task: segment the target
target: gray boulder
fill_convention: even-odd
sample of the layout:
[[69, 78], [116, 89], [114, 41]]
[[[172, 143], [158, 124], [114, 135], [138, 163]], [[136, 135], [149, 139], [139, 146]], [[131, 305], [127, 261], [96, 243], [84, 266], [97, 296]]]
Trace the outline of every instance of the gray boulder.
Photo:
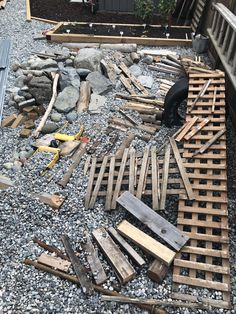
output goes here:
[[147, 76], [142, 75], [138, 77], [139, 82], [145, 87], [150, 88], [151, 90], [154, 81], [152, 77], [148, 76]]
[[40, 104], [47, 103], [50, 101], [52, 94], [52, 83], [50, 79], [49, 80], [46, 76], [43, 76], [39, 77], [34, 77], [29, 81], [28, 85], [29, 89], [29, 93], [35, 98], [37, 104]]
[[58, 66], [56, 61], [51, 59], [47, 59], [43, 60], [39, 58], [38, 58], [31, 63], [30, 67], [34, 70], [54, 70], [52, 69], [57, 70]]
[[75, 68], [71, 67], [69, 67], [61, 69], [60, 74], [60, 80], [59, 80], [61, 89], [62, 91], [65, 87], [72, 86], [73, 86], [78, 89], [80, 88], [80, 77]]
[[79, 98], [79, 90], [76, 88], [72, 86], [67, 86], [69, 87], [65, 87], [63, 91], [59, 93], [55, 103], [54, 106], [54, 107], [58, 112], [67, 113], [75, 108], [77, 102]]
[[142, 74], [142, 70], [141, 69], [138, 65], [135, 64], [133, 65], [130, 67], [129, 66], [129, 70], [133, 73], [132, 74], [136, 76], [140, 76]]
[[42, 129], [42, 134], [46, 134], [55, 132], [58, 128], [57, 124], [56, 124], [52, 122], [47, 122]]
[[103, 58], [103, 53], [99, 50], [92, 48], [85, 48], [80, 50], [74, 60], [74, 66], [77, 68], [81, 68], [88, 69], [91, 71], [101, 71], [100, 62]]
[[112, 88], [112, 84], [110, 80], [108, 79], [103, 75], [99, 72], [97, 71], [89, 74], [86, 79], [90, 84], [94, 93], [99, 94], [104, 94], [111, 90]]

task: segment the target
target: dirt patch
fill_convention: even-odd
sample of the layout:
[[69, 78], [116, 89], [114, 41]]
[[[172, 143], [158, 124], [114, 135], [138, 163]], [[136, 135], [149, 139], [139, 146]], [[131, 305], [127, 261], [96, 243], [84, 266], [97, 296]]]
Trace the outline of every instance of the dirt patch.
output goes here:
[[[47, 19], [58, 21], [84, 22], [103, 23], [111, 23], [134, 24], [142, 24], [143, 22], [141, 19], [132, 14], [115, 13], [101, 12], [97, 12], [96, 14], [92, 14], [89, 8], [84, 6], [80, 3], [70, 3], [69, 0], [30, 0], [31, 14], [32, 16]], [[155, 15], [151, 24], [160, 25], [162, 21], [159, 17]]]
[[87, 23], [85, 24], [75, 24], [63, 25], [54, 32], [57, 34], [82, 34], [102, 36], [116, 36], [133, 37], [162, 38], [166, 38], [167, 31], [171, 36], [168, 38], [186, 39], [186, 32], [190, 39], [191, 28], [180, 28], [172, 27], [167, 30], [163, 27], [155, 27], [147, 26], [145, 27], [141, 25], [133, 27], [127, 26], [112, 25], [105, 26], [107, 25], [103, 25], [91, 24]]

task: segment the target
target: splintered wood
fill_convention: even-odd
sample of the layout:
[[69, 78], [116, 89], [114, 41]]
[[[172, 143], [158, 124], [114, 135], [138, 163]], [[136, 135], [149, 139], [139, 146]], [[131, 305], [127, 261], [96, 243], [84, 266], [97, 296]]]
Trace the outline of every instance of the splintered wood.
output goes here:
[[[146, 147], [143, 155], [139, 154], [132, 148], [123, 150], [123, 154], [113, 155], [102, 158], [92, 158], [92, 162], [89, 158], [89, 176], [87, 190], [85, 200], [85, 208], [93, 208], [98, 197], [105, 198], [105, 210], [116, 209], [117, 198], [125, 191], [129, 191], [141, 200], [144, 196], [152, 196], [152, 209], [157, 210], [164, 209], [167, 195], [177, 195], [181, 194], [186, 195], [186, 190], [192, 199], [191, 187], [187, 183], [188, 177], [183, 165], [179, 168], [179, 164], [184, 162], [178, 159], [178, 164], [171, 151], [170, 146], [167, 145], [168, 152], [164, 154], [164, 149], [157, 151], [156, 147]], [[86, 168], [88, 167], [86, 163]]]
[[230, 286], [229, 247], [227, 197], [226, 147], [225, 124], [225, 83], [224, 74], [219, 72], [217, 76], [209, 73], [201, 74], [190, 74], [188, 101], [188, 107], [191, 108], [194, 100], [208, 83], [210, 81], [209, 85], [203, 96], [196, 102], [190, 113], [187, 114], [187, 122], [197, 116], [199, 125], [204, 122], [207, 116], [208, 122], [203, 128], [185, 139], [183, 143], [184, 150], [183, 155], [185, 159], [184, 165], [187, 170], [195, 196], [195, 200], [187, 200], [186, 196], [180, 196], [177, 223], [180, 230], [184, 231], [186, 235], [190, 237], [188, 244], [177, 255], [174, 261], [174, 272], [173, 277], [175, 297], [184, 300], [183, 296], [187, 297], [187, 294], [178, 294], [183, 285], [189, 285], [204, 289], [206, 288], [218, 291], [222, 293], [222, 301], [202, 298], [202, 303], [215, 304], [224, 308], [230, 308]]

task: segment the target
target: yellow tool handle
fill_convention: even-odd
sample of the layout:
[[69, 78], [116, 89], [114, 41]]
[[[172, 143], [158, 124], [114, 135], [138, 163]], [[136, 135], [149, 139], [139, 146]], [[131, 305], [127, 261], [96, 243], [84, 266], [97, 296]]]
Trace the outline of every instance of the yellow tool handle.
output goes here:
[[47, 152], [56, 154], [60, 152], [60, 149], [46, 146], [39, 146], [37, 150], [37, 152]]
[[55, 133], [54, 136], [55, 139], [61, 141], [71, 141], [78, 140], [82, 135], [84, 130], [84, 126], [81, 126], [79, 132], [75, 135], [70, 135], [59, 133]]

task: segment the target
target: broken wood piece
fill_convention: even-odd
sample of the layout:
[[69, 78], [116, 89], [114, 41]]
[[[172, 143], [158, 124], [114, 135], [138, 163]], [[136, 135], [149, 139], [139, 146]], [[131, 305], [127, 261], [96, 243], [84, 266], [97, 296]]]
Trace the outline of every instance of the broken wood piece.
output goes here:
[[112, 266], [117, 275], [118, 278], [121, 283], [125, 283], [129, 281], [135, 277], [135, 271], [134, 269], [114, 242], [107, 232], [104, 228], [95, 229], [92, 233], [99, 246]]
[[33, 193], [32, 196], [37, 199], [38, 199], [45, 204], [50, 206], [55, 209], [59, 209], [65, 200], [65, 198], [61, 196], [55, 194], [51, 194], [44, 192], [40, 193]]
[[145, 264], [145, 260], [131, 247], [117, 231], [112, 227], [111, 226], [108, 230], [108, 231], [116, 243], [117, 242], [120, 246], [130, 257], [137, 265], [141, 267], [142, 266]]
[[119, 112], [131, 123], [135, 126], [139, 124], [124, 111], [121, 109], [119, 109]]
[[107, 277], [103, 267], [100, 260], [99, 261], [97, 249], [94, 247], [88, 233], [86, 233], [86, 244], [82, 246], [84, 246], [86, 253], [86, 257], [91, 270], [95, 281], [97, 285], [99, 285], [103, 283], [107, 280]]
[[75, 140], [71, 141], [66, 141], [59, 145], [60, 153], [61, 157], [62, 156], [70, 155], [74, 150], [78, 148], [78, 146], [82, 143], [78, 140]]
[[34, 132], [33, 135], [37, 139], [42, 129], [45, 124], [48, 117], [53, 107], [56, 100], [57, 94], [57, 89], [59, 78], [60, 75], [57, 73], [53, 73], [52, 76], [54, 76], [53, 79], [53, 91], [52, 96], [46, 111], [43, 116], [38, 126]]
[[20, 137], [24, 138], [28, 138], [31, 134], [32, 133], [31, 129], [29, 129], [23, 128], [20, 132]]
[[107, 63], [103, 58], [100, 63], [103, 71], [106, 77], [112, 81], [116, 80], [117, 75], [114, 68], [113, 64], [110, 62], [108, 61]]
[[62, 238], [62, 241], [65, 248], [67, 254], [71, 262], [76, 275], [81, 285], [82, 289], [85, 294], [87, 294], [91, 295], [93, 291], [93, 286], [89, 279], [88, 279], [86, 275], [86, 271], [84, 267], [79, 260], [80, 259], [76, 256], [70, 243], [69, 237], [66, 235], [65, 234]]
[[87, 111], [88, 109], [91, 96], [91, 87], [89, 82], [87, 81], [82, 81], [80, 85], [80, 92], [79, 101], [77, 103], [77, 112], [80, 113]]
[[155, 259], [148, 269], [147, 272], [148, 277], [154, 281], [158, 283], [161, 283], [166, 276], [168, 272], [168, 268], [164, 263], [157, 259]]
[[153, 238], [148, 235], [125, 220], [124, 220], [118, 225], [117, 229], [123, 236], [127, 238], [133, 242], [143, 250], [155, 258], [156, 258], [162, 261], [167, 265], [171, 264], [175, 256], [175, 252], [171, 250]]
[[223, 128], [223, 129], [219, 131], [208, 141], [199, 149], [191, 156], [193, 157], [199, 154], [202, 154], [212, 145], [226, 132], [226, 128]]
[[162, 177], [162, 181], [160, 195], [160, 209], [164, 210], [165, 208], [167, 192], [168, 182], [169, 171], [170, 155], [170, 145], [167, 144], [165, 147], [165, 152], [163, 168]]
[[126, 133], [127, 131], [128, 133], [128, 129], [119, 125], [113, 124], [114, 123], [109, 123], [109, 127], [108, 125], [109, 129], [111, 129], [118, 130]]
[[112, 197], [113, 191], [114, 179], [115, 163], [115, 159], [116, 159], [115, 155], [113, 155], [110, 157], [109, 174], [108, 179], [107, 192], [105, 206], [105, 210], [110, 210], [111, 208]]
[[43, 253], [37, 258], [37, 262], [54, 268], [65, 272], [68, 272], [70, 265], [71, 267], [71, 262], [70, 262], [59, 257], [52, 256], [45, 253]]
[[117, 202], [138, 219], [156, 234], [164, 240], [175, 249], [178, 251], [184, 246], [187, 241], [188, 241], [189, 237], [187, 236], [173, 225], [166, 220], [137, 198], [127, 191], [126, 190], [117, 200]]
[[195, 135], [206, 125], [210, 122], [210, 119], [206, 118], [203, 120], [188, 133], [184, 136], [185, 141], [186, 140], [189, 140]]
[[[205, 94], [212, 81], [212, 79], [208, 79], [210, 80], [206, 81], [199, 93], [192, 104], [191, 105], [189, 109], [188, 108], [188, 113], [190, 113], [195, 106], [196, 104]], [[206, 71], [205, 69], [204, 72]]]
[[120, 80], [121, 82], [129, 93], [131, 94], [135, 94], [135, 92], [131, 84], [130, 85], [130, 80], [127, 78], [122, 74], [120, 76]]
[[194, 116], [191, 120], [187, 121], [184, 128], [183, 129], [178, 135], [175, 140], [178, 142], [180, 142], [193, 126], [196, 122], [197, 122], [198, 118], [197, 116]]
[[164, 101], [160, 99], [156, 99], [144, 98], [148, 96], [142, 95], [127, 95], [119, 93], [116, 93], [116, 98], [119, 98], [128, 100], [142, 103], [143, 104], [148, 104], [156, 106], [163, 107], [164, 103]]
[[143, 156], [142, 161], [140, 173], [139, 177], [137, 190], [136, 195], [137, 198], [140, 199], [142, 198], [142, 195], [145, 183], [145, 177], [147, 169], [148, 164], [148, 160], [150, 148], [148, 145], [147, 147], [145, 147]]
[[17, 116], [16, 114], [11, 114], [13, 115], [8, 116], [2, 121], [1, 126], [2, 127], [7, 127], [12, 125], [12, 123], [16, 120]]
[[170, 144], [171, 144], [174, 155], [183, 181], [185, 187], [189, 200], [193, 200], [195, 199], [195, 195], [193, 191], [191, 183], [190, 183], [188, 175], [185, 168], [180, 154], [176, 143], [175, 140], [176, 139], [170, 138]]
[[33, 238], [33, 242], [39, 245], [39, 246], [52, 253], [54, 253], [59, 257], [65, 260], [70, 261], [68, 257], [60, 250], [54, 246], [46, 244], [45, 242], [36, 238]]
[[109, 123], [116, 124], [122, 126], [124, 126], [128, 128], [136, 128], [145, 132], [149, 133], [153, 135], [156, 133], [156, 129], [157, 128], [153, 127], [146, 126], [142, 124], [134, 125], [130, 122], [127, 120], [123, 120], [125, 119], [119, 118], [114, 117], [109, 119]]
[[22, 115], [24, 114], [19, 114], [12, 124], [11, 127], [11, 128], [15, 129], [16, 128], [20, 125], [23, 124], [24, 121], [26, 121], [26, 116]]
[[151, 115], [154, 114], [158, 114], [161, 110], [161, 109], [153, 105], [143, 103], [133, 102], [127, 102], [126, 104], [122, 106], [122, 109], [129, 110], [135, 110], [142, 114], [147, 114]]
[[81, 143], [79, 148], [78, 150], [73, 157], [74, 162], [72, 163], [67, 171], [64, 175], [63, 178], [57, 183], [63, 187], [65, 187], [69, 181], [75, 169], [76, 169], [80, 162], [86, 150], [85, 149], [85, 148], [87, 144], [85, 143]]
[[120, 68], [123, 72], [130, 80], [135, 87], [140, 91], [141, 91], [142, 94], [147, 95], [149, 94], [147, 90], [143, 86], [136, 78], [128, 68], [123, 62], [121, 62], [120, 67]]
[[10, 187], [13, 187], [14, 185], [11, 179], [5, 176], [1, 175], [0, 176], [0, 190], [4, 190]]

